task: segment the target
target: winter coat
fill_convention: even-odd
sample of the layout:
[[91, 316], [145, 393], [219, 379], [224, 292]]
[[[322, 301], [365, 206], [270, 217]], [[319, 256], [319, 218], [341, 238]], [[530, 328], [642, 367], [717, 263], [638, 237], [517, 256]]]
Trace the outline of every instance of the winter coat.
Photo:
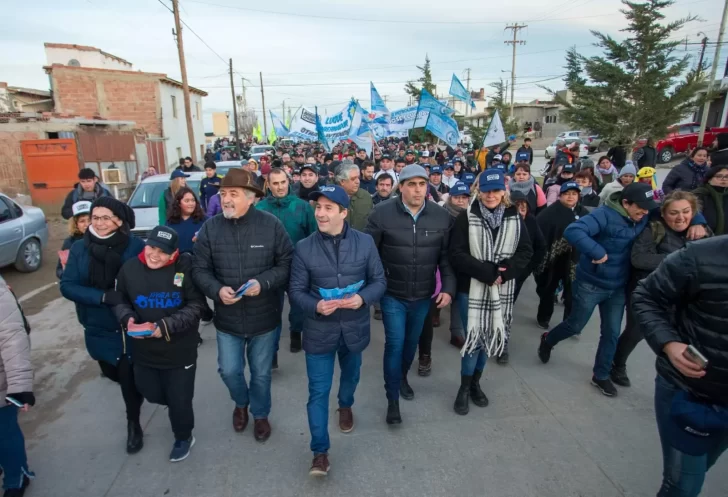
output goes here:
[[174, 202], [174, 197], [172, 194], [171, 189], [169, 187], [165, 189], [160, 197], [158, 204], [158, 225], [162, 226], [166, 225], [166, 223], [170, 215], [170, 211], [172, 206]]
[[568, 225], [589, 214], [582, 206], [578, 205], [573, 209], [569, 209], [560, 202], [556, 202], [539, 213], [536, 220], [543, 236], [546, 247], [546, 252], [539, 264], [534, 270], [535, 278], [539, 286], [543, 288], [549, 287], [553, 282], [567, 278], [572, 282], [575, 276], [575, 268], [578, 261], [578, 251], [564, 238], [564, 233]]
[[5, 406], [5, 395], [29, 392], [33, 392], [33, 370], [31, 362], [30, 341], [24, 325], [24, 321], [17, 301], [4, 279], [0, 276], [0, 405]]
[[[482, 214], [479, 200], [471, 203], [471, 207], [458, 215], [451, 233], [450, 261], [457, 275], [457, 293], [469, 293], [471, 278], [474, 278], [488, 285], [492, 285], [500, 275], [504, 281], [520, 277], [529, 265], [533, 252], [527, 226], [514, 205], [506, 208], [504, 214], [504, 220], [508, 217], [518, 217], [521, 224], [520, 235], [514, 255], [509, 259], [498, 261], [480, 261], [471, 255], [469, 240], [469, 227], [468, 210], [472, 208], [473, 213], [482, 219]], [[491, 230], [494, 241], [497, 236], [499, 228], [495, 230]], [[500, 272], [498, 267], [507, 267], [506, 271]]]
[[187, 366], [196, 362], [197, 356], [199, 320], [205, 307], [205, 298], [194, 285], [190, 274], [192, 255], [188, 253], [181, 254], [175, 262], [159, 269], [149, 269], [142, 251], [136, 258], [128, 260], [122, 267], [118, 275], [116, 288], [123, 296], [124, 304], [114, 306], [114, 313], [123, 330], [127, 329], [129, 319], [133, 317], [136, 324], [153, 323], [159, 328], [162, 334], [161, 338], [134, 339], [134, 362], [152, 368], [169, 369]]
[[165, 225], [173, 229], [178, 234], [178, 249], [180, 253], [191, 252], [193, 251], [195, 236], [207, 219], [206, 217], [198, 221], [191, 217], [186, 220], [180, 220], [180, 222], [175, 223], [168, 221]]
[[604, 185], [599, 195], [600, 201], [600, 205], [602, 205], [615, 193], [621, 192], [625, 187], [620, 183], [618, 179], [617, 179]]
[[688, 243], [687, 232], [678, 233], [669, 228], [661, 217], [660, 219], [652, 219], [646, 228], [634, 242], [631, 252], [632, 275], [629, 290], [633, 290], [639, 280], [643, 279], [653, 272], [662, 262], [666, 256], [683, 248]]
[[728, 227], [725, 220], [728, 216], [728, 188], [716, 187], [709, 184], [704, 185], [693, 192], [698, 199], [700, 206], [700, 210], [706, 220], [707, 224], [716, 235], [722, 235], [728, 233]]
[[376, 181], [373, 177], [371, 180], [367, 180], [361, 179], [360, 182], [360, 189], [362, 189], [366, 191], [371, 195], [372, 195], [376, 193]]
[[[280, 291], [287, 286], [293, 252], [293, 247], [282, 223], [273, 215], [251, 206], [242, 218], [230, 219], [220, 216], [209, 219], [200, 230], [195, 244], [192, 271], [193, 280], [204, 294], [215, 302], [214, 324], [219, 331], [241, 337], [251, 337], [263, 334], [275, 329], [281, 322]], [[223, 304], [219, 296], [220, 289], [226, 286], [236, 290], [251, 279], [257, 280], [262, 288], [258, 296], [245, 296], [232, 306]]]
[[208, 218], [214, 217], [222, 212], [220, 195], [216, 194], [210, 198], [206, 211]]
[[636, 152], [637, 158], [634, 159], [637, 161], [637, 168], [638, 170], [644, 167], [655, 167], [657, 160], [657, 153], [656, 148], [645, 145]]
[[388, 197], [384, 198], [379, 195], [379, 193], [377, 193], [372, 196], [372, 200], [373, 206], [375, 206], [382, 202], [396, 197], [397, 196], [393, 193]]
[[[564, 235], [568, 242], [579, 251], [580, 257], [576, 272], [577, 279], [600, 288], [611, 290], [626, 286], [630, 275], [630, 257], [633, 242], [646, 227], [650, 217], [645, 215], [639, 223], [632, 221], [620, 202], [620, 192], [610, 196], [605, 203], [590, 214], [579, 219], [566, 228]], [[602, 259], [607, 254], [608, 260], [601, 264], [595, 264], [591, 261]]]
[[401, 198], [397, 197], [377, 205], [371, 212], [365, 232], [372, 236], [378, 249], [387, 279], [387, 293], [396, 298], [412, 301], [431, 297], [435, 289], [435, 272], [439, 265], [442, 279], [442, 292], [455, 296], [456, 282], [448, 257], [449, 233], [453, 220], [447, 211], [433, 202], [427, 202], [415, 221], [412, 216], [406, 209]]
[[[83, 238], [83, 235], [73, 235], [75, 236], [70, 236], [65, 239], [62, 244], [61, 251], [70, 250], [70, 249], [74, 242]], [[61, 279], [63, 272], [63, 266], [59, 257], [56, 268], [56, 275], [59, 280]]]
[[[105, 291], [88, 285], [88, 276], [90, 257], [88, 248], [83, 239], [74, 243], [71, 248], [67, 264], [60, 283], [60, 290], [62, 295], [75, 303], [77, 315], [80, 323], [84, 328], [85, 341], [87, 350], [94, 360], [106, 362], [113, 365], [117, 364], [123, 353], [131, 354], [130, 342], [125, 337], [111, 307], [101, 302]], [[128, 244], [121, 257], [123, 263], [137, 256], [144, 248], [144, 243], [138, 238], [130, 236]]]
[[[658, 373], [673, 384], [702, 400], [712, 404], [728, 405], [728, 308], [725, 304], [728, 300], [728, 263], [725, 258], [715, 255], [728, 253], [728, 237], [722, 236], [689, 243], [687, 247], [668, 256], [652, 274], [640, 282], [632, 296], [632, 309], [648, 344], [657, 355], [656, 366]], [[683, 376], [672, 364], [663, 352], [664, 346], [670, 342], [693, 344], [709, 361], [705, 376], [699, 379], [693, 379]]]
[[73, 210], [72, 208], [75, 203], [82, 200], [86, 200], [92, 202], [96, 199], [103, 196], [112, 196], [109, 190], [99, 182], [97, 182], [93, 193], [89, 194], [83, 191], [80, 183], [76, 183], [73, 189], [68, 194], [64, 202], [62, 209], [62, 217], [65, 219], [70, 219], [73, 215]]
[[624, 147], [620, 146], [614, 146], [607, 151], [607, 156], [615, 167], [619, 170], [625, 165], [626, 161], [626, 151]]
[[[700, 186], [703, 183], [696, 178], [696, 173], [690, 166], [692, 161], [688, 158], [686, 158], [669, 172], [662, 184], [662, 189], [665, 195], [670, 193], [675, 190], [691, 191]], [[709, 169], [707, 163], [703, 167], [706, 173]]]
[[[289, 290], [290, 299], [303, 311], [305, 318], [303, 329], [303, 348], [307, 353], [316, 354], [330, 353], [337, 350], [342, 339], [351, 353], [362, 352], [370, 342], [370, 306], [380, 300], [386, 289], [387, 283], [377, 249], [371, 236], [349, 227], [347, 222], [341, 235], [334, 237], [317, 231], [297, 244], [293, 260]], [[318, 314], [315, 307], [322, 298], [318, 289], [343, 288], [363, 280], [365, 285], [357, 292], [365, 303], [358, 309], [340, 309], [328, 316]]]
[[533, 148], [529, 147], [522, 146], [515, 152], [515, 161], [516, 163], [526, 160], [529, 164], [533, 164]]
[[366, 190], [359, 188], [355, 194], [350, 197], [350, 204], [346, 220], [355, 230], [363, 231], [367, 224], [367, 219], [373, 208], [373, 204], [371, 196]]
[[545, 256], [548, 248], [543, 234], [534, 215], [529, 212], [524, 219], [524, 223], [527, 229], [533, 253], [528, 264], [519, 277], [520, 279], [524, 280], [538, 267], [539, 267]]
[[580, 197], [580, 205], [585, 208], [588, 212], [592, 212], [595, 209], [600, 205], [600, 198], [598, 194], [594, 192], [587, 194]]
[[220, 185], [223, 176], [215, 175], [211, 178], [205, 177], [200, 181], [199, 198], [203, 211], [207, 209], [208, 203], [212, 197], [218, 193]]
[[276, 198], [270, 194], [255, 205], [258, 210], [269, 212], [281, 221], [291, 240], [293, 246], [316, 231], [317, 227], [313, 209], [310, 203], [299, 198], [293, 195], [289, 188], [289, 193], [286, 197], [280, 198]]

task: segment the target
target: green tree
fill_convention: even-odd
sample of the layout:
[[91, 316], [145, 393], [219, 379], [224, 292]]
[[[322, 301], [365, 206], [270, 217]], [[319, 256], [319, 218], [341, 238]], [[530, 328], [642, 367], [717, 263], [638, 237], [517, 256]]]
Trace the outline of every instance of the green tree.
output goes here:
[[597, 40], [595, 46], [603, 49], [603, 54], [587, 58], [581, 55], [573, 48], [567, 51], [565, 84], [572, 96], [570, 102], [550, 90], [558, 102], [567, 108], [561, 112], [565, 120], [578, 128], [597, 133], [612, 140], [629, 144], [644, 136], [659, 138], [665, 135], [669, 126], [679, 121], [700, 103], [696, 96], [702, 82], [698, 69], [690, 69], [690, 55], [678, 55], [677, 49], [681, 42], [671, 40], [679, 29], [697, 18], [688, 16], [665, 24], [663, 11], [675, 2], [671, 0], [648, 0], [643, 3], [621, 0], [625, 7], [621, 10], [627, 21], [627, 27], [622, 30], [627, 36], [621, 42], [601, 32], [591, 31]]
[[421, 90], [423, 88], [427, 90], [431, 95], [436, 96], [436, 86], [432, 81], [432, 77], [429, 57], [426, 55], [424, 66], [417, 66], [417, 68], [423, 75], [415, 81], [408, 81], [404, 88], [405, 92], [414, 98], [418, 102], [419, 102]]

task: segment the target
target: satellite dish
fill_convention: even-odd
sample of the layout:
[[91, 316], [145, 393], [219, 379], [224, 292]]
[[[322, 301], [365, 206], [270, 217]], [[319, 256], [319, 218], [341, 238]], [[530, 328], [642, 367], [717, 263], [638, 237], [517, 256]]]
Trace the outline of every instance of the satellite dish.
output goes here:
[[68, 66], [79, 67], [81, 66], [79, 61], [75, 59], [70, 59], [67, 64]]

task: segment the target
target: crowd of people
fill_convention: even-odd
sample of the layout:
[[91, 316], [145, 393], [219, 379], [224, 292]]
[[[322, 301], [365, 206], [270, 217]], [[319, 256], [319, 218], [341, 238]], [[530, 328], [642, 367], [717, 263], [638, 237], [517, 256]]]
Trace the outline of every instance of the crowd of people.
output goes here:
[[[595, 163], [562, 143], [542, 184], [532, 175], [533, 151], [527, 138], [513, 155], [507, 150], [512, 144], [474, 150], [388, 140], [378, 143], [372, 154], [345, 143], [327, 153], [317, 143], [278, 148], [273, 156], [243, 162], [220, 177], [213, 157], [207, 157], [199, 192], [185, 185], [194, 164], [184, 162], [170, 174], [170, 185], [159, 198], [159, 224], [144, 241], [130, 234], [136, 223], [133, 210], [111, 196], [91, 170], [84, 169], [62, 212], [69, 221], [69, 237], [62, 246], [57, 269], [62, 295], [74, 303], [90, 357], [98, 362], [103, 375], [119, 384], [127, 418], [127, 453], [141, 451], [145, 437], [138, 418], [143, 400], [167, 406], [174, 439], [169, 461], [184, 461], [195, 443], [193, 403], [200, 321], [213, 324], [217, 334], [218, 370], [234, 404], [231, 419], [234, 432], [245, 432], [252, 414], [254, 439], [264, 443], [271, 435], [271, 371], [278, 367], [285, 297], [289, 302], [289, 351], [305, 353], [309, 395], [307, 409], [313, 457], [310, 475], [326, 475], [329, 469], [328, 407], [336, 357], [339, 361], [338, 428], [346, 434], [355, 428], [353, 407], [363, 354], [370, 341], [370, 315], [383, 322], [385, 337], [383, 368], [387, 424], [403, 424], [401, 399], [414, 400], [415, 392], [407, 379], [414, 365], [419, 376], [431, 375], [433, 330], [441, 325], [441, 309], [449, 308], [450, 343], [461, 352], [459, 387], [452, 392], [454, 413], [468, 415], [471, 404], [483, 408], [489, 404], [483, 373], [489, 358], [508, 365], [514, 308], [525, 281], [533, 274], [539, 301], [535, 322], [545, 330], [534, 348], [543, 363], [549, 362], [560, 341], [580, 334], [597, 306], [602, 324], [590, 382], [609, 398], [631, 385], [625, 364], [642, 337], [658, 355], [655, 406], [665, 469], [659, 496], [697, 496], [707, 471], [728, 446], [728, 266], [716, 255], [727, 249], [728, 165], [714, 164], [707, 148], [696, 148], [657, 189], [654, 166], [615, 163], [606, 155]], [[34, 405], [29, 369], [27, 334], [20, 309], [0, 283], [1, 317], [12, 316], [0, 329], [0, 393], [16, 403], [0, 409], [0, 465], [5, 471], [6, 496], [21, 496], [30, 476], [16, 411]], [[557, 300], [565, 303], [561, 323], [550, 327]]]

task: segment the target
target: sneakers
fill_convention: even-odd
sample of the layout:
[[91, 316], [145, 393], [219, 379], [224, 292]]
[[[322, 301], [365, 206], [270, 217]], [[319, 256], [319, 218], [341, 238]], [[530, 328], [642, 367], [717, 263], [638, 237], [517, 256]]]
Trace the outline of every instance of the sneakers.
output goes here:
[[4, 497], [24, 497], [26, 488], [30, 485], [30, 480], [27, 475], [23, 475], [23, 483], [21, 488], [12, 489], [8, 489], [3, 493]]
[[128, 435], [127, 439], [126, 452], [129, 454], [135, 454], [139, 452], [143, 447], [143, 432], [141, 427], [138, 422], [128, 421], [128, 425], [127, 429]]
[[339, 416], [339, 427], [341, 432], [345, 433], [349, 433], [353, 430], [354, 426], [354, 422], [353, 413], [351, 408], [338, 408]]
[[544, 364], [549, 362], [551, 354], [553, 347], [549, 345], [546, 341], [546, 336], [547, 338], [548, 333], [542, 333], [540, 344], [538, 350], [538, 355], [540, 359]]
[[429, 376], [431, 373], [431, 355], [421, 355], [419, 358], [418, 374], [421, 376]]
[[376, 309], [374, 310], [374, 314], [373, 316], [375, 320], [377, 320], [381, 321], [382, 319], [382, 312], [380, 309]]
[[330, 469], [330, 464], [328, 460], [327, 454], [318, 454], [314, 456], [314, 457], [309, 473], [310, 476], [327, 476], [328, 472]]
[[605, 396], [612, 397], [617, 395], [617, 390], [614, 386], [611, 380], [607, 379], [603, 380], [599, 380], [592, 376], [591, 384], [599, 389]]
[[414, 397], [414, 392], [408, 382], [406, 375], [403, 375], [400, 386], [400, 396], [406, 400], [412, 400]]
[[388, 407], [386, 419], [387, 424], [393, 425], [394, 424], [401, 424], [402, 420], [399, 407], [399, 400], [388, 400]]
[[618, 366], [614, 363], [612, 369], [610, 373], [610, 377], [613, 383], [623, 387], [630, 387], [631, 383], [626, 371], [626, 366]]
[[188, 440], [175, 441], [169, 458], [170, 462], [177, 462], [181, 461], [185, 459], [189, 456], [191, 448], [195, 445], [195, 440], [194, 436], [190, 436]]
[[302, 351], [302, 337], [301, 332], [295, 332], [291, 331], [290, 334], [290, 353], [296, 353]]

